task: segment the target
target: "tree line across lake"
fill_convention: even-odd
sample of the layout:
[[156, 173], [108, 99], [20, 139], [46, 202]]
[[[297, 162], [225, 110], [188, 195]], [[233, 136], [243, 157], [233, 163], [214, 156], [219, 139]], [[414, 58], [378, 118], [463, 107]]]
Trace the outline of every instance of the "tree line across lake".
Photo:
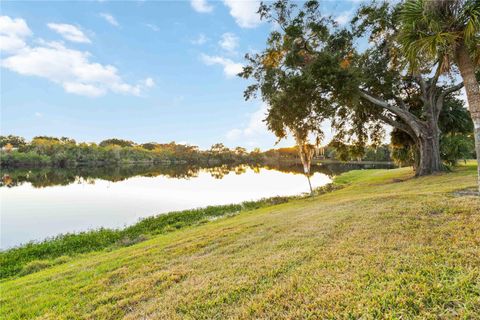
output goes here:
[[[93, 143], [77, 142], [73, 139], [41, 136], [35, 137], [29, 141], [17, 135], [0, 136], [0, 158], [2, 167], [66, 167], [131, 164], [143, 164], [150, 165], [155, 164], [196, 165], [205, 167], [223, 164], [233, 165], [240, 164], [272, 164], [285, 161], [296, 162], [300, 161], [297, 147], [290, 147], [271, 149], [263, 152], [257, 148], [250, 152], [241, 147], [231, 149], [220, 143], [214, 144], [209, 150], [202, 150], [195, 146], [180, 144], [174, 142], [166, 143], [157, 143], [153, 142], [140, 144], [127, 140], [113, 138], [105, 140], [97, 144]], [[392, 134], [392, 143], [388, 145], [358, 147], [345, 145], [339, 145], [334, 142], [317, 150], [317, 159], [340, 161], [359, 161], [394, 162], [399, 165], [411, 165], [414, 161], [413, 155], [405, 151], [408, 147], [408, 140], [403, 143], [401, 139], [395, 140], [395, 134]], [[441, 142], [442, 156], [448, 164], [453, 164], [460, 159], [474, 158], [473, 137], [466, 134], [455, 134], [444, 137]], [[469, 113], [463, 112], [458, 118], [467, 117]]]
[[59, 138], [42, 136], [34, 137], [30, 142], [21, 137], [9, 135], [0, 137], [1, 156], [2, 166], [31, 166], [35, 167], [42, 166], [70, 167], [80, 165], [104, 165], [138, 163], [171, 164], [183, 164], [254, 163], [261, 161], [261, 154], [259, 150], [248, 151], [244, 148], [238, 147], [234, 149], [230, 149], [221, 144], [215, 144], [208, 150], [200, 150], [199, 147], [174, 143], [152, 143], [137, 144], [131, 141], [113, 138], [105, 140], [99, 143], [78, 143], [74, 140], [66, 137]]

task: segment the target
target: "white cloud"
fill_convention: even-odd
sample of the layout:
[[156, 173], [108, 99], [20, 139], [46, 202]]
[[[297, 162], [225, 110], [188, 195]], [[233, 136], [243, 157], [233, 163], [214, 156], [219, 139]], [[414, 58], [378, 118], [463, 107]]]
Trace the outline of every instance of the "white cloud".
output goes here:
[[116, 27], [119, 27], [119, 24], [115, 17], [110, 14], [106, 13], [101, 13], [100, 16], [107, 21], [107, 22]]
[[26, 46], [25, 39], [31, 35], [33, 35], [27, 24], [23, 19], [17, 18], [13, 19], [7, 16], [0, 16], [0, 50], [4, 53], [13, 53], [22, 49]]
[[335, 18], [335, 20], [339, 25], [343, 25], [347, 23], [351, 20], [353, 12], [352, 10], [348, 10], [350, 11], [345, 11], [340, 14], [340, 15]]
[[221, 65], [223, 68], [224, 74], [229, 78], [235, 77], [235, 76], [243, 70], [243, 65], [239, 63], [236, 63], [230, 59], [218, 56], [211, 56], [203, 54], [202, 54], [201, 58], [203, 62], [207, 65]]
[[[254, 112], [249, 115], [249, 119], [246, 125], [242, 128], [235, 128], [227, 132], [226, 138], [231, 141], [245, 142], [247, 145], [252, 146], [253, 142], [261, 137], [274, 137], [272, 133], [269, 132], [265, 123], [263, 120], [265, 119], [267, 114], [268, 108], [267, 104], [262, 103], [257, 111]], [[272, 144], [276, 141], [272, 140]]]
[[227, 132], [226, 136], [228, 140], [237, 140], [242, 136], [243, 130], [236, 128]]
[[160, 31], [160, 29], [157, 25], [153, 24], [151, 24], [148, 23], [144, 25], [146, 26], [152, 30], [156, 32]]
[[[93, 97], [100, 96], [108, 92], [136, 95], [140, 95], [143, 89], [154, 86], [154, 82], [152, 78], [148, 78], [135, 85], [129, 84], [124, 81], [119, 74], [117, 69], [111, 65], [105, 65], [91, 61], [92, 57], [89, 52], [76, 50], [68, 48], [62, 43], [39, 40], [36, 45], [31, 45], [25, 44], [20, 50], [14, 51], [10, 51], [0, 62], [1, 67], [5, 68], [22, 75], [31, 76], [35, 76], [47, 79], [63, 87], [66, 92]], [[14, 28], [6, 28], [11, 33], [5, 33], [4, 29], [1, 29], [2, 35], [11, 38], [20, 35], [24, 36], [32, 33], [24, 31], [29, 29], [24, 20], [25, 28], [21, 32]], [[9, 19], [2, 19], [6, 21]]]
[[[269, 131], [264, 120], [266, 118], [268, 111], [268, 106], [266, 103], [262, 103], [257, 110], [248, 115], [248, 121], [241, 127], [232, 129], [226, 133], [226, 137], [230, 145], [236, 145], [240, 144], [251, 148], [258, 147], [267, 148], [274, 147], [278, 139], [277, 139], [273, 133]], [[289, 137], [282, 141], [280, 145], [283, 146], [289, 146], [294, 144], [291, 138]]]
[[3, 52], [15, 52], [25, 47], [26, 45], [25, 41], [21, 38], [16, 36], [11, 36], [1, 35], [0, 33], [0, 51]]
[[64, 89], [66, 92], [81, 95], [92, 97], [96, 97], [104, 95], [106, 93], [106, 89], [98, 87], [94, 85], [81, 83], [77, 82], [64, 82], [62, 85]]
[[201, 45], [205, 44], [208, 40], [208, 38], [202, 33], [200, 33], [195, 39], [191, 40], [191, 43], [195, 45]]
[[155, 86], [155, 83], [153, 79], [149, 77], [150, 78], [146, 78], [144, 81], [144, 83], [145, 87], [150, 88]]
[[[249, 147], [274, 147], [277, 142], [279, 144], [275, 147], [287, 146], [291, 146], [295, 145], [294, 138], [290, 135], [278, 142], [278, 140], [272, 132], [268, 130], [267, 125], [264, 120], [267, 116], [268, 112], [268, 106], [266, 103], [262, 103], [256, 111], [248, 115], [248, 121], [241, 127], [232, 129], [226, 133], [226, 137], [230, 142], [232, 144], [236, 144], [240, 143]], [[331, 141], [333, 135], [330, 121], [325, 121], [321, 126], [325, 134], [325, 137], [322, 144], [325, 145]]]
[[44, 116], [43, 115], [43, 114], [39, 112], [35, 112], [35, 114], [34, 115], [39, 118]]
[[24, 19], [18, 18], [13, 19], [7, 16], [0, 16], [0, 32], [3, 34], [9, 34], [9, 35], [13, 34], [22, 37], [26, 37], [31, 35], [32, 33]]
[[230, 14], [235, 20], [238, 25], [243, 28], [253, 28], [259, 25], [261, 22], [259, 14], [257, 12], [259, 8], [260, 1], [254, 0], [250, 1], [234, 0], [224, 0], [224, 4], [230, 9]]
[[221, 40], [218, 43], [222, 49], [223, 49], [229, 53], [233, 54], [237, 51], [235, 51], [239, 44], [239, 38], [232, 33], [225, 33], [221, 36]]
[[251, 114], [250, 119], [248, 125], [244, 130], [244, 134], [247, 136], [250, 136], [267, 131], [267, 128], [265, 122], [263, 121], [265, 118], [268, 110], [268, 106], [264, 102], [261, 106], [257, 111]]
[[257, 111], [254, 112], [249, 115], [249, 119], [247, 124], [242, 128], [237, 128], [230, 130], [227, 134], [227, 138], [230, 140], [237, 140], [250, 139], [258, 135], [267, 133], [268, 131], [267, 127], [264, 121], [263, 121], [266, 117], [268, 111], [268, 107], [266, 103], [262, 103]]
[[74, 25], [66, 24], [48, 23], [47, 26], [51, 29], [58, 33], [64, 38], [67, 40], [74, 42], [83, 43], [91, 43], [90, 39], [78, 28]]
[[191, 0], [190, 2], [193, 9], [198, 12], [203, 13], [208, 13], [213, 11], [213, 6], [209, 5], [206, 0]]

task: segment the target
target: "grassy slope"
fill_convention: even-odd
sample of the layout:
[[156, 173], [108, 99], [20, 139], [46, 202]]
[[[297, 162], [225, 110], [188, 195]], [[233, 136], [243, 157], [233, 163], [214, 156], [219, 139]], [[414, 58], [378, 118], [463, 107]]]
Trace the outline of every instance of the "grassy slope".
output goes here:
[[471, 165], [449, 174], [413, 179], [409, 169], [357, 171], [340, 176], [336, 181], [350, 184], [346, 188], [321, 196], [248, 212], [229, 218], [159, 236], [137, 245], [108, 252], [88, 254], [63, 264], [23, 277], [1, 283], [1, 318], [6, 319], [60, 319], [65, 318], [126, 319], [153, 318], [163, 319], [288, 318], [381, 318], [478, 318], [480, 313], [480, 200], [473, 197], [454, 197], [451, 191], [475, 186], [475, 168]]

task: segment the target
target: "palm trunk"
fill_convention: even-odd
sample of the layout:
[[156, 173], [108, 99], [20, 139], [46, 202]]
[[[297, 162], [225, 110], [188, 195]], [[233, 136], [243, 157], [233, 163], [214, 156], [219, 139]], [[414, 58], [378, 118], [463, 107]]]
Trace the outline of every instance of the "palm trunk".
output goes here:
[[464, 84], [467, 97], [469, 111], [475, 127], [474, 131], [475, 141], [475, 146], [478, 168], [478, 187], [480, 193], [480, 89], [475, 74], [475, 66], [471, 58], [465, 45], [463, 43], [456, 49], [456, 55], [457, 65], [460, 71]]
[[477, 161], [477, 169], [478, 173], [477, 177], [478, 179], [479, 195], [480, 193], [480, 120], [478, 116], [474, 121], [474, 132], [475, 142], [475, 146]]

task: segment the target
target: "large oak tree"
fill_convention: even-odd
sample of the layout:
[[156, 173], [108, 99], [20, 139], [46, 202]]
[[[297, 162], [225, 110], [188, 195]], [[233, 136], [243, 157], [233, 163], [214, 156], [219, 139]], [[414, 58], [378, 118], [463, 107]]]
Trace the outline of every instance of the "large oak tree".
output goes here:
[[[285, 135], [285, 130], [276, 130], [275, 120], [282, 116], [284, 122], [301, 115], [308, 119], [330, 119], [335, 132], [334, 142], [351, 144], [360, 148], [370, 142], [379, 143], [382, 137], [383, 124], [388, 124], [410, 136], [417, 146], [419, 163], [416, 169], [417, 175], [425, 175], [441, 170], [438, 120], [445, 96], [463, 87], [462, 83], [453, 85], [439, 84], [441, 74], [438, 70], [431, 75], [430, 70], [423, 70], [413, 77], [408, 74], [397, 40], [398, 8], [387, 3], [362, 6], [351, 29], [337, 27], [332, 19], [321, 15], [318, 1], [309, 1], [299, 8], [296, 4], [281, 0], [269, 5], [262, 4], [259, 11], [262, 17], [276, 26], [278, 30], [271, 32], [264, 52], [247, 56], [249, 63], [241, 75], [256, 81], [245, 90], [246, 98], [252, 98], [258, 91], [270, 107], [266, 121], [279, 138]], [[366, 38], [370, 40], [368, 48], [362, 51], [358, 49], [358, 42]], [[422, 113], [412, 112], [410, 103], [421, 103]]]

